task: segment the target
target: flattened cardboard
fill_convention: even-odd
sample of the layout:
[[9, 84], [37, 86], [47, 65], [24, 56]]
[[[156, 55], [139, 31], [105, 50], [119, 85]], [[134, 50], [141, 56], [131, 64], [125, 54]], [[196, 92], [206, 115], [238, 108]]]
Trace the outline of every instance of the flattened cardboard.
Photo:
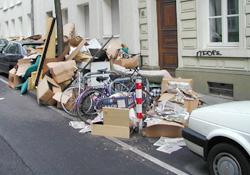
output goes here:
[[164, 93], [167, 89], [166, 85], [167, 85], [169, 81], [184, 82], [185, 82], [189, 83], [191, 88], [193, 88], [193, 79], [189, 79], [175, 78], [163, 78], [161, 84], [161, 92]]
[[17, 76], [21, 76], [25, 74], [26, 70], [31, 66], [30, 59], [19, 59], [18, 62], [18, 68], [16, 74]]
[[129, 109], [113, 108], [103, 107], [103, 113], [104, 125], [111, 125], [120, 126], [129, 127]]
[[147, 123], [146, 132], [146, 136], [149, 137], [168, 137], [175, 138], [182, 137], [182, 128], [184, 128], [184, 125], [173, 122], [171, 122], [163, 120], [159, 123], [155, 124], [149, 123]]

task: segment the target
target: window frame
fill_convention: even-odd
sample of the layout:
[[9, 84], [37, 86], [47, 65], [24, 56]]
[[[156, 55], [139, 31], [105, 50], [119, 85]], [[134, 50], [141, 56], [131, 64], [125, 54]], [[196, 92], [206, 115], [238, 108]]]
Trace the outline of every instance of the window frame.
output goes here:
[[[210, 19], [213, 19], [217, 17], [210, 17], [209, 12], [209, 0], [207, 0], [203, 2], [205, 3], [205, 4], [203, 9], [205, 13], [202, 13], [201, 12], [203, 21], [205, 21], [203, 27], [207, 27], [201, 31], [208, 33], [204, 39], [205, 42], [207, 47], [240, 47], [240, 43], [242, 42], [242, 37], [243, 32], [241, 32], [243, 28], [242, 27], [241, 18], [242, 12], [241, 5], [242, 7], [242, 2], [239, 0], [238, 1], [238, 13], [237, 15], [228, 15], [227, 12], [227, 0], [221, 0], [222, 5], [221, 3], [222, 10], [221, 8], [222, 29], [222, 33], [226, 33], [226, 35], [223, 35], [222, 42], [211, 42], [210, 39]], [[239, 42], [228, 42], [228, 27], [227, 20], [229, 16], [231, 17], [236, 16], [238, 16], [239, 22], [238, 20], [239, 26]]]

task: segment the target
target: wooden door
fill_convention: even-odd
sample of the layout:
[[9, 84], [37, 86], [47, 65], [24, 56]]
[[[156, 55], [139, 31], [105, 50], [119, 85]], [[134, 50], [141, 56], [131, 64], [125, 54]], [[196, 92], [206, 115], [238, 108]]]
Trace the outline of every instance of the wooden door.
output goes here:
[[159, 57], [160, 69], [166, 69], [174, 78], [175, 76], [175, 71], [178, 66], [178, 53], [177, 36], [177, 32], [176, 11], [176, 0], [157, 0], [157, 11], [158, 33], [158, 37]]

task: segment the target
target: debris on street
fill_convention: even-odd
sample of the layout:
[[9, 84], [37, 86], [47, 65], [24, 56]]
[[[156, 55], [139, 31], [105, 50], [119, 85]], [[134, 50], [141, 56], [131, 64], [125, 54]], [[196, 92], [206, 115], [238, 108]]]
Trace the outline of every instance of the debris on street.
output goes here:
[[[19, 59], [17, 65], [9, 71], [9, 86], [14, 89], [21, 89], [21, 93], [24, 94], [28, 91], [36, 92], [38, 104], [42, 103], [46, 105], [51, 105], [63, 110], [69, 110], [72, 108], [76, 110], [78, 98], [81, 94], [74, 94], [72, 90], [61, 99], [63, 92], [69, 87], [82, 87], [81, 92], [91, 87], [103, 85], [91, 77], [82, 84], [76, 81], [79, 76], [83, 76], [95, 72], [100, 69], [105, 69], [110, 71], [114, 71], [121, 77], [125, 75], [133, 74], [133, 69], [139, 67], [139, 71], [134, 76], [140, 75], [146, 79], [149, 83], [148, 91], [146, 95], [150, 94], [151, 101], [145, 100], [148, 106], [143, 108], [143, 115], [142, 119], [138, 117], [139, 110], [142, 108], [135, 98], [140, 91], [136, 91], [135, 95], [131, 94], [117, 93], [111, 96], [107, 95], [101, 101], [101, 108], [98, 112], [97, 117], [92, 120], [82, 121], [70, 121], [69, 125], [75, 129], [80, 129], [80, 133], [90, 133], [93, 135], [123, 138], [129, 139], [133, 131], [137, 131], [147, 137], [157, 137], [161, 138], [153, 145], [160, 147], [156, 150], [170, 154], [184, 146], [181, 130], [187, 126], [190, 113], [199, 106], [199, 100], [196, 93], [193, 90], [193, 79], [172, 78], [167, 70], [140, 70], [140, 54], [129, 54], [129, 47], [124, 44], [113, 42], [108, 43], [112, 38], [106, 42], [107, 47], [102, 46], [96, 38], [88, 40], [80, 36], [73, 37], [75, 25], [71, 23], [64, 25], [64, 32], [65, 51], [56, 58], [55, 48], [56, 40], [55, 36], [49, 34], [55, 27], [51, 24], [48, 28], [47, 35], [43, 37], [39, 35], [34, 35], [26, 39], [41, 40], [45, 41], [43, 46], [32, 50], [25, 58]], [[11, 37], [13, 41], [25, 38]], [[81, 75], [76, 74], [78, 69], [81, 69]], [[97, 105], [93, 108], [88, 110], [97, 110]], [[146, 94], [141, 93], [142, 100]], [[98, 97], [93, 96], [91, 100]], [[136, 85], [136, 90], [140, 87]], [[72, 98], [76, 95], [76, 99]]]

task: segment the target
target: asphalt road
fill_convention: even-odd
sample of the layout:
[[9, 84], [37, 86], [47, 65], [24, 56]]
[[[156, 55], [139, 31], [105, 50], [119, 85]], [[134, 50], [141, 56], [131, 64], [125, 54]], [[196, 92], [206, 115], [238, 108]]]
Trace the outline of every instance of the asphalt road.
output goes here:
[[185, 147], [180, 150], [170, 154], [159, 152], [153, 144], [159, 139], [143, 137], [137, 133], [133, 133], [130, 139], [121, 139], [96, 136], [81, 133], [69, 126], [69, 121], [74, 120], [62, 111], [55, 108], [44, 105], [38, 105], [36, 99], [27, 94], [21, 95], [19, 90], [14, 90], [8, 87], [6, 83], [8, 81], [6, 77], [0, 76], [0, 170], [0, 174], [9, 175], [29, 174], [48, 175], [59, 175], [79, 174], [94, 175], [107, 174], [111, 175], [124, 174], [144, 175], [169, 174], [182, 174], [207, 175], [207, 164], [200, 158], [192, 153]]

